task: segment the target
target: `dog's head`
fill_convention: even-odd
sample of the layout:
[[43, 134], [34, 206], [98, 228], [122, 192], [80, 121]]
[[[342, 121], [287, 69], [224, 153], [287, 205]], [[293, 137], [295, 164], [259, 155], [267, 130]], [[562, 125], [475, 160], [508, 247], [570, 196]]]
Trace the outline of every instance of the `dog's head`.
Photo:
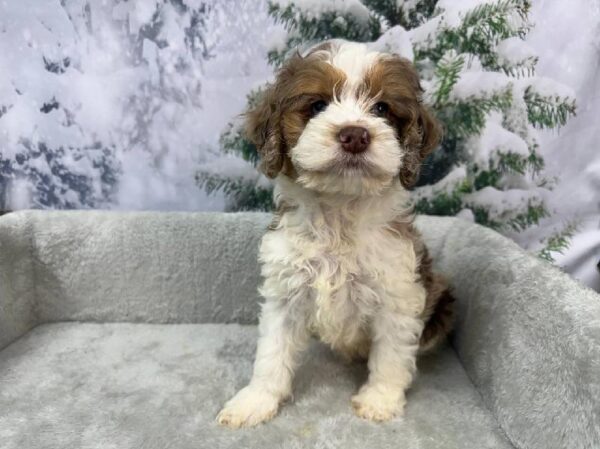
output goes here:
[[307, 188], [323, 192], [367, 195], [379, 193], [397, 179], [407, 188], [416, 183], [421, 162], [438, 144], [440, 136], [439, 125], [420, 100], [422, 92], [417, 73], [409, 61], [396, 55], [370, 51], [367, 45], [336, 40], [327, 42], [313, 48], [305, 55], [296, 55], [289, 59], [279, 71], [273, 84], [268, 87], [257, 104], [247, 114], [246, 134], [257, 147], [261, 157], [261, 170], [269, 177], [273, 178], [282, 173]]

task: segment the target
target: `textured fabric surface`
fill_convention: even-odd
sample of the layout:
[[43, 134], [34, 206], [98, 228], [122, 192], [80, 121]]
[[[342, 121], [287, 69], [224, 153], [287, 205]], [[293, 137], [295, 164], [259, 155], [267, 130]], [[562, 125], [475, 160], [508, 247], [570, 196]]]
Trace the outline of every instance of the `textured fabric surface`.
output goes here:
[[0, 353], [0, 446], [4, 449], [66, 448], [95, 449], [302, 448], [502, 449], [512, 447], [503, 436], [491, 414], [485, 406], [449, 347], [420, 361], [421, 374], [409, 394], [406, 417], [386, 424], [372, 424], [353, 416], [349, 399], [368, 375], [364, 364], [346, 365], [320, 344], [314, 343], [297, 376], [293, 401], [284, 405], [275, 420], [254, 429], [234, 431], [217, 426], [214, 419], [224, 402], [249, 380], [256, 341], [256, 326], [212, 324], [181, 325], [61, 323], [42, 325]]
[[[447, 230], [437, 251], [436, 265], [450, 278], [454, 294], [458, 298], [456, 331], [453, 344], [469, 375], [482, 394], [486, 404], [496, 415], [500, 424], [518, 448], [572, 448], [600, 449], [600, 296], [556, 268], [525, 253], [513, 243], [492, 231], [456, 220]], [[423, 230], [426, 237], [430, 236], [431, 228], [424, 225]], [[439, 238], [437, 229], [431, 234]]]
[[[260, 271], [257, 262], [258, 244], [270, 221], [268, 214], [247, 213], [233, 214], [205, 213], [114, 213], [98, 211], [78, 212], [24, 211], [0, 217], [0, 263], [8, 267], [0, 275], [19, 283], [19, 289], [8, 293], [4, 304], [18, 304], [21, 309], [29, 308], [31, 299], [24, 290], [35, 286], [34, 316], [38, 323], [71, 320], [161, 322], [225, 322], [254, 323], [257, 318], [259, 297], [257, 291]], [[7, 322], [21, 322], [25, 317], [13, 313]]]
[[[125, 361], [138, 357], [114, 352], [126, 349], [130, 340], [139, 353], [147, 353], [136, 363], [154, 363], [141, 340], [161, 340], [161, 332], [175, 332], [181, 326], [146, 326], [139, 336], [115, 330], [115, 337], [90, 325], [78, 325], [74, 328], [45, 326], [25, 334], [39, 323], [69, 321], [164, 323], [255, 323], [259, 308], [257, 250], [270, 218], [267, 214], [63, 212], [28, 212], [13, 213], [0, 218], [0, 348], [27, 334], [0, 353], [2, 380], [0, 410], [0, 441], [20, 442], [44, 433], [61, 438], [69, 433], [90, 435], [87, 447], [187, 447], [176, 443], [184, 431], [171, 430], [160, 435], [159, 412], [149, 419], [147, 432], [154, 436], [141, 444], [136, 434], [127, 436], [127, 423], [136, 421], [108, 408], [109, 398], [127, 403], [127, 371], [115, 371], [111, 357]], [[519, 449], [600, 449], [600, 296], [545, 263], [524, 253], [513, 243], [492, 231], [452, 218], [420, 217], [417, 222], [431, 251], [437, 268], [448, 276], [457, 299], [458, 317], [452, 345], [463, 367], [506, 437]], [[251, 345], [237, 327], [193, 326], [189, 329], [213, 329], [218, 339], [188, 337], [206, 357], [205, 376], [209, 376], [210, 396], [197, 388], [190, 401], [211, 402], [210, 408], [196, 410], [194, 438], [201, 434], [243, 447], [261, 447], [261, 431], [244, 431], [236, 436], [218, 431], [207, 417], [250, 376]], [[397, 447], [401, 447], [404, 436], [421, 445], [436, 428], [430, 423], [450, 418], [436, 414], [437, 402], [454, 404], [451, 419], [457, 429], [444, 428], [449, 440], [460, 435], [473, 439], [478, 431], [481, 447], [504, 447], [486, 419], [475, 425], [473, 416], [489, 416], [480, 409], [457, 375], [465, 379], [449, 349], [440, 356], [440, 371], [432, 360], [431, 373], [438, 373], [440, 394], [422, 403], [434, 421], [426, 421], [426, 413], [409, 416], [421, 406], [409, 405], [405, 424], [383, 429], [401, 429]], [[309, 419], [313, 408], [326, 420], [330, 404], [338, 404], [335, 413], [352, 418], [346, 404], [356, 381], [336, 398], [334, 389], [322, 403], [314, 397], [299, 415], [284, 415], [301, 408], [285, 407], [283, 419], [263, 427], [265, 441], [273, 442], [285, 422], [293, 426], [293, 416]], [[232, 355], [231, 367], [238, 372], [217, 385], [221, 374], [207, 374], [218, 365], [213, 352], [227, 345], [221, 332], [231, 332], [245, 356]], [[186, 392], [173, 393], [165, 379], [152, 392], [152, 384], [147, 384], [148, 403], [156, 404], [172, 393], [179, 396], [168, 415], [188, 416]], [[345, 436], [367, 434], [377, 442], [372, 425], [339, 417], [341, 439], [315, 444], [324, 448], [344, 446]], [[69, 401], [72, 389], [76, 394], [96, 396], [57, 428], [54, 421], [62, 422], [52, 410], [69, 411], [67, 405], [54, 405], [54, 401]], [[20, 404], [38, 417], [41, 430], [25, 434], [26, 425], [16, 419]], [[317, 364], [300, 372], [297, 384], [303, 389], [303, 376], [319, 376], [325, 383], [343, 375], [343, 369], [320, 374]], [[136, 445], [118, 444], [94, 445], [104, 432], [116, 440], [131, 438]], [[97, 362], [84, 355], [87, 348], [113, 344]], [[100, 400], [103, 376], [113, 380], [107, 385], [126, 385]], [[128, 406], [131, 416], [143, 416], [148, 405], [142, 400], [137, 415], [135, 398]], [[329, 435], [334, 429], [318, 422], [312, 428]], [[39, 444], [17, 446], [29, 449], [52, 447], [39, 440]], [[460, 404], [471, 398], [464, 416]], [[18, 391], [19, 378], [30, 383]], [[84, 382], [73, 383], [79, 371]], [[97, 410], [85, 410], [96, 400]], [[100, 374], [91, 376], [92, 366]], [[470, 447], [464, 445], [430, 447]]]
[[32, 328], [38, 321], [34, 311], [35, 301], [35, 284], [33, 276], [32, 242], [32, 234], [30, 230], [32, 221], [28, 213], [22, 213], [5, 216], [0, 218], [0, 349]]

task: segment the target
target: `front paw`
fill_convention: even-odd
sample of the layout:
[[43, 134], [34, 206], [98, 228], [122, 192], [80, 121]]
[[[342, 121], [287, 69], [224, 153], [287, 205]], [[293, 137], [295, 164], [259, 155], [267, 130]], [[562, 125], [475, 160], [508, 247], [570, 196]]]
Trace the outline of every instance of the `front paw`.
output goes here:
[[356, 415], [364, 419], [379, 422], [387, 421], [396, 416], [402, 416], [405, 403], [404, 392], [399, 392], [394, 389], [387, 387], [380, 387], [365, 385], [360, 390], [351, 400], [354, 411]]
[[222, 425], [230, 428], [251, 427], [271, 419], [274, 417], [278, 410], [279, 402], [279, 398], [267, 391], [263, 389], [251, 386], [247, 386], [241, 390], [230, 400], [226, 403], [224, 407], [217, 416], [217, 422]]

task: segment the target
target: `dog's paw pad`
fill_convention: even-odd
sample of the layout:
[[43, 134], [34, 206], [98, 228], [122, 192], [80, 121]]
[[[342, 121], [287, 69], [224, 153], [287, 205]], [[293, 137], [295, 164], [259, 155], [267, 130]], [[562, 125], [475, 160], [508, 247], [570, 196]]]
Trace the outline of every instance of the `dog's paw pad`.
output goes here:
[[230, 400], [219, 413], [216, 419], [219, 424], [230, 428], [251, 427], [272, 419], [277, 412], [279, 403], [278, 399], [268, 392], [249, 387], [246, 387]]
[[385, 395], [372, 389], [367, 388], [360, 391], [357, 395], [353, 396], [351, 401], [354, 412], [359, 417], [368, 420], [379, 422], [388, 421], [395, 417], [403, 415], [404, 403], [405, 403], [403, 395], [399, 398], [395, 395]]

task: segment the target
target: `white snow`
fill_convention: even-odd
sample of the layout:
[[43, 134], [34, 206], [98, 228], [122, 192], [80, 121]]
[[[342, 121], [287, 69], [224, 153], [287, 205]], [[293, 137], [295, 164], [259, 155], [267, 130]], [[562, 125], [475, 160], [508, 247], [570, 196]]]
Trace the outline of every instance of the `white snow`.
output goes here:
[[13, 179], [8, 185], [8, 191], [12, 198], [12, 203], [15, 209], [25, 209], [30, 208], [32, 203], [31, 192], [31, 185], [26, 181], [22, 179]]
[[273, 32], [267, 37], [266, 46], [269, 50], [280, 52], [286, 50], [287, 41], [289, 34], [286, 30], [282, 28], [274, 29]]
[[512, 217], [525, 210], [528, 202], [530, 201], [534, 204], [539, 204], [542, 199], [539, 192], [532, 190], [515, 189], [499, 190], [491, 186], [487, 186], [482, 189], [470, 194], [465, 195], [465, 202], [470, 205], [488, 208], [490, 219], [502, 218], [504, 220]]
[[[560, 180], [547, 199], [548, 205], [555, 212], [550, 219], [543, 222], [541, 227], [560, 227], [575, 220], [578, 224], [577, 233], [570, 248], [557, 261], [566, 271], [583, 280], [589, 285], [598, 287], [600, 274], [596, 268], [600, 254], [600, 250], [586, 237], [600, 229], [600, 141], [600, 129], [597, 124], [600, 113], [600, 5], [596, 0], [573, 0], [569, 2], [559, 2], [551, 0], [537, 0], [533, 2], [532, 19], [536, 25], [527, 39], [528, 43], [539, 55], [537, 75], [550, 77], [575, 89], [577, 101], [577, 115], [558, 131], [543, 131], [539, 133], [540, 151], [545, 158], [547, 176], [555, 176]], [[534, 233], [530, 235], [531, 245], [537, 241]], [[574, 263], [582, 254], [587, 254], [580, 263]]]
[[[563, 254], [558, 254], [555, 258], [557, 264], [570, 272], [577, 279], [596, 290], [600, 292], [600, 269], [597, 264], [600, 264], [600, 229], [591, 229], [575, 235], [570, 242], [568, 250]], [[591, 226], [600, 226], [600, 223], [591, 223]]]
[[537, 55], [533, 48], [520, 38], [518, 37], [512, 37], [504, 40], [499, 43], [496, 49], [499, 59], [499, 63], [504, 66], [512, 66], [522, 64], [526, 61], [534, 59]]
[[470, 209], [466, 208], [459, 211], [456, 215], [456, 217], [469, 222], [475, 222], [475, 217], [473, 213]]
[[[456, 28], [462, 24], [462, 20], [466, 15], [483, 5], [490, 4], [499, 4], [499, 0], [439, 0], [435, 6], [443, 11], [443, 22], [447, 28]], [[524, 25], [523, 21], [516, 12], [510, 16], [508, 21], [510, 24], [512, 29], [516, 30]], [[508, 4], [510, 2], [504, 2]]]
[[[206, 19], [206, 50], [210, 57], [196, 65], [193, 55], [185, 52], [177, 17], [166, 11], [167, 26], [160, 36], [170, 43], [162, 49], [148, 38], [134, 51], [124, 39], [124, 23], [128, 20], [129, 31], [135, 31], [150, 18], [156, 3], [139, 0], [90, 2], [93, 19], [88, 25], [84, 0], [0, 1], [0, 153], [7, 158], [24, 149], [22, 137], [47, 144], [87, 148], [64, 157], [74, 172], [91, 174], [93, 190], [99, 191], [99, 180], [92, 167], [98, 152], [88, 149], [97, 140], [113, 146], [122, 171], [115, 201], [102, 207], [129, 209], [222, 209], [224, 202], [220, 196], [208, 197], [195, 185], [194, 174], [202, 163], [224, 170], [228, 161], [217, 153], [219, 135], [231, 119], [245, 108], [247, 92], [273, 76], [264, 56], [271, 47], [281, 48], [287, 38], [280, 25], [275, 25], [267, 15], [266, 3], [241, 0], [215, 1], [218, 6]], [[559, 130], [535, 132], [540, 152], [546, 160], [546, 174], [559, 180], [551, 192], [538, 191], [555, 214], [517, 238], [520, 244], [532, 250], [539, 246], [539, 237], [574, 220], [580, 224], [571, 248], [557, 261], [569, 271], [593, 285], [599, 250], [594, 235], [600, 228], [600, 135], [600, 4], [595, 0], [573, 0], [569, 2], [534, 0], [531, 17], [535, 26], [525, 43], [514, 37], [499, 43], [500, 62], [514, 64], [538, 54], [539, 58], [535, 78], [512, 79], [514, 90], [533, 82], [536, 92], [577, 98], [577, 115]], [[407, 38], [420, 47], [442, 27], [456, 26], [459, 15], [486, 1], [470, 0], [439, 0], [445, 14], [412, 31], [391, 28], [378, 42], [408, 55]], [[490, 88], [506, 89], [510, 79], [485, 74], [473, 59], [453, 92], [454, 98], [466, 98]], [[492, 120], [479, 137], [481, 162], [504, 147], [524, 155], [524, 142]], [[335, 1], [301, 0], [300, 6], [317, 14], [338, 9], [366, 21], [369, 16], [358, 0]], [[22, 179], [11, 179], [9, 189], [12, 208], [32, 207], [31, 186]], [[461, 166], [432, 188], [449, 190], [467, 175]], [[62, 75], [45, 71], [43, 58], [60, 63], [68, 56], [71, 62]], [[64, 107], [42, 115], [40, 108], [54, 98]], [[229, 168], [242, 176], [248, 175], [246, 163], [237, 161]], [[525, 120], [521, 110], [511, 112], [512, 127]], [[47, 162], [38, 158], [31, 161], [34, 167], [47, 173]], [[494, 193], [486, 193], [476, 201], [493, 201]], [[201, 0], [184, 0], [185, 4], [198, 6]], [[398, 2], [413, 7], [414, 0]], [[468, 208], [460, 216], [469, 217]], [[144, 62], [133, 62], [138, 55]], [[74, 126], [63, 126], [71, 119]]]
[[380, 36], [378, 40], [370, 44], [370, 45], [373, 50], [397, 54], [412, 61], [414, 58], [413, 46], [408, 33], [402, 26], [398, 25], [390, 28]]
[[[281, 35], [281, 28], [268, 18], [265, 4], [251, 4], [240, 0], [217, 3], [206, 17], [205, 48], [198, 41], [196, 54], [191, 50], [182, 29], [188, 26], [189, 14], [178, 14], [168, 2], [161, 9], [163, 25], [155, 39], [142, 39], [138, 50], [134, 38], [156, 12], [157, 4], [143, 1], [119, 2], [95, 2], [86, 10], [87, 0], [46, 1], [24, 0], [20, 2], [0, 2], [0, 112], [0, 152], [3, 158], [14, 158], [16, 153], [29, 151], [22, 145], [25, 137], [34, 149], [40, 142], [53, 149], [61, 147], [68, 149], [60, 162], [73, 165], [73, 172], [86, 172], [93, 192], [102, 198], [100, 173], [91, 166], [98, 159], [91, 148], [97, 143], [113, 152], [120, 171], [116, 195], [112, 203], [96, 203], [97, 207], [136, 209], [221, 209], [224, 203], [219, 195], [209, 197], [196, 185], [194, 176], [199, 165], [216, 157], [219, 135], [230, 118], [241, 111], [250, 88], [270, 76], [271, 70], [266, 61], [267, 45], [274, 35]], [[16, 193], [24, 189], [8, 189], [7, 207], [22, 208], [24, 196]], [[61, 63], [64, 58], [70, 58], [62, 73], [52, 73], [44, 68], [44, 60]], [[50, 171], [42, 158], [31, 158], [25, 171]], [[56, 99], [60, 107], [47, 113], [40, 112], [40, 108]], [[240, 37], [250, 36], [244, 48], [240, 48]], [[73, 198], [74, 192], [66, 191], [62, 199]], [[25, 179], [14, 179], [10, 185], [25, 183]], [[77, 165], [69, 153], [78, 151]], [[51, 180], [59, 185], [61, 180], [52, 174]], [[201, 51], [208, 51], [208, 61], [202, 57]]]
[[227, 155], [223, 157], [203, 164], [200, 167], [203, 172], [212, 173], [225, 177], [239, 179], [248, 182], [257, 182], [261, 176], [253, 165], [239, 157], [231, 155]]
[[415, 194], [419, 197], [429, 198], [435, 194], [441, 192], [451, 193], [458, 185], [460, 183], [464, 181], [467, 175], [467, 171], [465, 165], [458, 165], [451, 170], [447, 175], [435, 184], [421, 187], [415, 190]]
[[402, 8], [405, 11], [409, 11], [415, 9], [420, 2], [420, 0], [396, 0], [396, 5], [398, 9]]
[[485, 4], [495, 3], [498, 0], [463, 0], [459, 1], [453, 0], [439, 0], [436, 5], [438, 7], [443, 10], [447, 12], [456, 13], [463, 13]]
[[307, 19], [311, 19], [318, 18], [327, 13], [337, 13], [339, 18], [348, 14], [358, 21], [364, 23], [368, 22], [370, 18], [370, 11], [358, 0], [330, 0], [326, 1], [320, 0], [273, 0], [272, 3], [284, 9], [291, 5], [296, 7], [303, 12]]
[[491, 113], [484, 129], [480, 135], [471, 137], [467, 143], [467, 149], [473, 156], [473, 161], [486, 170], [490, 161], [498, 161], [498, 157], [499, 153], [511, 153], [527, 157], [529, 154], [529, 149], [527, 144], [521, 137], [514, 133], [509, 131], [502, 126], [501, 122], [502, 116], [498, 113]]
[[428, 48], [434, 41], [440, 30], [443, 17], [441, 16], [437, 16], [433, 18], [423, 23], [423, 24], [408, 31], [409, 37], [415, 48], [420, 49]]
[[497, 72], [479, 71], [467, 71], [462, 73], [454, 86], [450, 95], [450, 100], [457, 102], [469, 100], [471, 98], [489, 98], [493, 95], [510, 89], [513, 81], [507, 76], [502, 73]]
[[529, 86], [538, 94], [544, 97], [558, 98], [563, 99], [576, 99], [576, 94], [573, 88], [565, 84], [548, 77], [538, 76], [523, 78], [521, 81], [522, 85]]
[[[409, 31], [410, 39], [417, 48], [427, 48], [432, 44], [439, 33], [446, 30], [458, 29], [463, 23], [463, 19], [471, 12], [482, 5], [489, 4], [500, 3], [496, 0], [441, 0], [436, 3], [436, 8], [442, 12], [432, 20], [429, 20], [420, 26]], [[515, 13], [510, 16], [508, 21], [514, 31], [521, 28], [525, 25], [519, 15]]]

